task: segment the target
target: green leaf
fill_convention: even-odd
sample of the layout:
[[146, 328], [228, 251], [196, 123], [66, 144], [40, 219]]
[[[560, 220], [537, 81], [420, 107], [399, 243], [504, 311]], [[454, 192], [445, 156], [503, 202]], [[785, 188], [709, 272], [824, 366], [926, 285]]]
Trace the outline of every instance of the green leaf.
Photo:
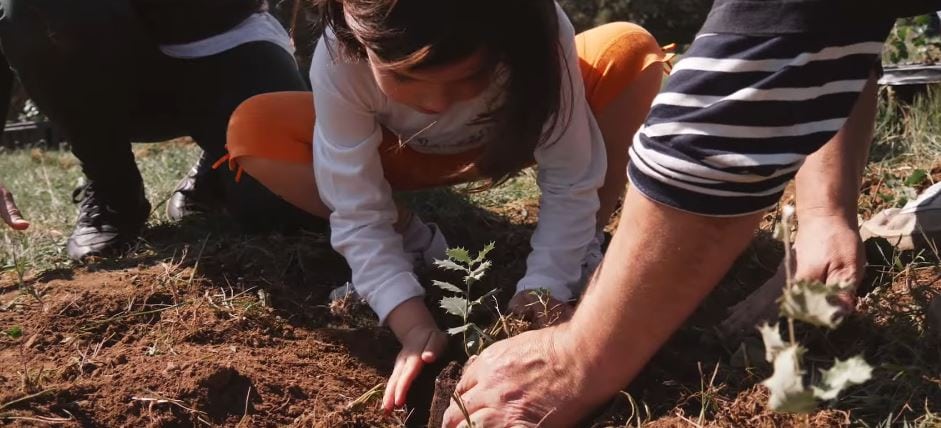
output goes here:
[[821, 327], [835, 328], [841, 320], [836, 317], [841, 308], [832, 302], [841, 289], [838, 285], [826, 285], [818, 281], [800, 281], [791, 286], [786, 288], [781, 299], [781, 315]]
[[821, 370], [823, 376], [820, 382], [819, 386], [814, 386], [813, 391], [816, 398], [823, 400], [831, 400], [836, 398], [842, 390], [852, 385], [862, 384], [870, 379], [872, 375], [873, 367], [868, 364], [862, 356], [856, 356], [844, 361], [837, 359], [834, 365], [828, 370]]
[[811, 413], [816, 407], [816, 402], [813, 391], [805, 387], [803, 376], [804, 372], [800, 368], [804, 349], [796, 345], [789, 345], [783, 349], [775, 356], [773, 364], [774, 371], [771, 377], [761, 383], [770, 390], [769, 407], [775, 411], [793, 413]]
[[8, 336], [13, 339], [18, 339], [23, 336], [23, 328], [17, 325], [10, 328], [5, 331], [4, 333]]
[[447, 282], [437, 281], [439, 280], [433, 280], [433, 285], [443, 290], [459, 294], [463, 294], [465, 292], [456, 286]]
[[485, 246], [482, 250], [477, 253], [477, 257], [473, 260], [473, 264], [478, 264], [484, 261], [489, 254], [489, 253], [493, 251], [495, 247], [495, 243], [491, 242]]
[[913, 187], [918, 186], [922, 184], [927, 180], [929, 176], [927, 171], [923, 169], [915, 169], [905, 182], [905, 186]]
[[448, 249], [446, 253], [450, 260], [466, 265], [470, 265], [472, 262], [469, 252], [465, 249], [460, 247]]
[[440, 307], [448, 313], [462, 318], [466, 318], [468, 314], [467, 310], [468, 310], [469, 303], [466, 299], [458, 297], [443, 297], [440, 302]]
[[473, 301], [473, 305], [479, 305], [483, 304], [484, 300], [485, 300], [499, 293], [499, 289], [492, 289], [477, 299]]
[[473, 279], [473, 281], [480, 281], [484, 277], [487, 272], [492, 266], [492, 261], [486, 261], [482, 263], [468, 275], [468, 278]]
[[467, 331], [473, 327], [474, 325], [470, 323], [459, 327], [448, 329], [447, 332], [450, 335], [456, 335], [461, 334]]
[[769, 363], [774, 362], [775, 357], [783, 350], [787, 347], [782, 339], [779, 324], [772, 326], [766, 323], [758, 327], [762, 337], [765, 347], [765, 355], [766, 359]]
[[436, 260], [435, 263], [436, 266], [441, 269], [454, 271], [465, 272], [469, 271], [465, 267], [461, 266], [454, 262], [450, 260]]

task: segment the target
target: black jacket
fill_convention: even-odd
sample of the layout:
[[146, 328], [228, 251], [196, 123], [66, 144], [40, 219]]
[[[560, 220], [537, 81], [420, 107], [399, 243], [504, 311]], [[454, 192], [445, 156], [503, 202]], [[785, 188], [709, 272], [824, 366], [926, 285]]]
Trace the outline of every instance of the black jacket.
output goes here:
[[222, 33], [234, 27], [253, 14], [263, 10], [265, 6], [265, 0], [131, 0], [151, 33], [159, 44], [178, 44], [196, 41]]

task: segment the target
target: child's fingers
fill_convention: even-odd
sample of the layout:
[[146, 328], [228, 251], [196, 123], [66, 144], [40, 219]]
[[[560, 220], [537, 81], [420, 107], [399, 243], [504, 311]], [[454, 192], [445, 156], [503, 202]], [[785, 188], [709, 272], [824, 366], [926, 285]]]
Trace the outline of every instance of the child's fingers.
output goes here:
[[387, 384], [384, 393], [381, 405], [382, 411], [387, 414], [391, 413], [394, 409], [392, 407], [392, 402], [389, 397], [390, 396], [389, 392], [392, 388], [391, 379]]
[[382, 410], [387, 413], [389, 413], [394, 410], [393, 392], [395, 387], [395, 382], [391, 377], [387, 383], [383, 396], [382, 403]]
[[395, 397], [395, 407], [401, 407], [405, 405], [406, 397], [413, 381], [418, 375], [424, 364], [418, 355], [410, 355], [405, 361], [401, 375], [396, 386]]
[[389, 378], [383, 396], [382, 407], [384, 411], [391, 412], [395, 407], [395, 393], [399, 382], [399, 378], [402, 371], [402, 367], [405, 360], [401, 354], [397, 357], [392, 375]]

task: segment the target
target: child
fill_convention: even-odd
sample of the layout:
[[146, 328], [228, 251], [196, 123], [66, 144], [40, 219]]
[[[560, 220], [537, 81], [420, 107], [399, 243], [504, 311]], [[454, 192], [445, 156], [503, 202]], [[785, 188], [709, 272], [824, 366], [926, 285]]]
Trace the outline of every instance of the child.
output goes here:
[[392, 193], [483, 180], [494, 186], [529, 165], [538, 165], [538, 183], [542, 193], [540, 220], [534, 235], [526, 273], [517, 290], [548, 289], [556, 300], [569, 301], [601, 258], [601, 231], [625, 188], [626, 149], [658, 92], [668, 57], [646, 30], [631, 24], [614, 22], [577, 36], [563, 11], [552, 0], [460, 0], [444, 2], [433, 0], [325, 0], [319, 3], [326, 28], [317, 48], [311, 70], [313, 93], [280, 93], [257, 96], [240, 105], [229, 123], [230, 167], [241, 168], [281, 197], [312, 214], [330, 219], [333, 245], [350, 263], [354, 287], [403, 344], [382, 403], [387, 411], [403, 405], [407, 390], [423, 365], [434, 361], [447, 342], [424, 303], [424, 292], [413, 272], [415, 262], [443, 257], [444, 241], [439, 230], [396, 204]]

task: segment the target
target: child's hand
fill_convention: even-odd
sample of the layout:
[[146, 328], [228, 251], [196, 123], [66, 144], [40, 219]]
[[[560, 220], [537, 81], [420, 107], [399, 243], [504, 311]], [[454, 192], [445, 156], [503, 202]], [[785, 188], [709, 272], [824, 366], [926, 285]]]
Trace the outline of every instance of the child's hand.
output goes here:
[[530, 321], [538, 328], [543, 328], [559, 324], [569, 320], [574, 313], [574, 308], [570, 305], [557, 300], [547, 293], [534, 290], [525, 290], [517, 293], [510, 302], [509, 308], [513, 313], [522, 317]]
[[414, 298], [403, 303], [390, 313], [388, 320], [389, 325], [402, 345], [402, 349], [396, 359], [393, 372], [387, 384], [383, 399], [382, 407], [384, 411], [390, 412], [405, 405], [405, 401], [409, 388], [425, 364], [433, 363], [444, 350], [447, 342], [447, 335], [439, 329], [424, 303], [423, 298]]

